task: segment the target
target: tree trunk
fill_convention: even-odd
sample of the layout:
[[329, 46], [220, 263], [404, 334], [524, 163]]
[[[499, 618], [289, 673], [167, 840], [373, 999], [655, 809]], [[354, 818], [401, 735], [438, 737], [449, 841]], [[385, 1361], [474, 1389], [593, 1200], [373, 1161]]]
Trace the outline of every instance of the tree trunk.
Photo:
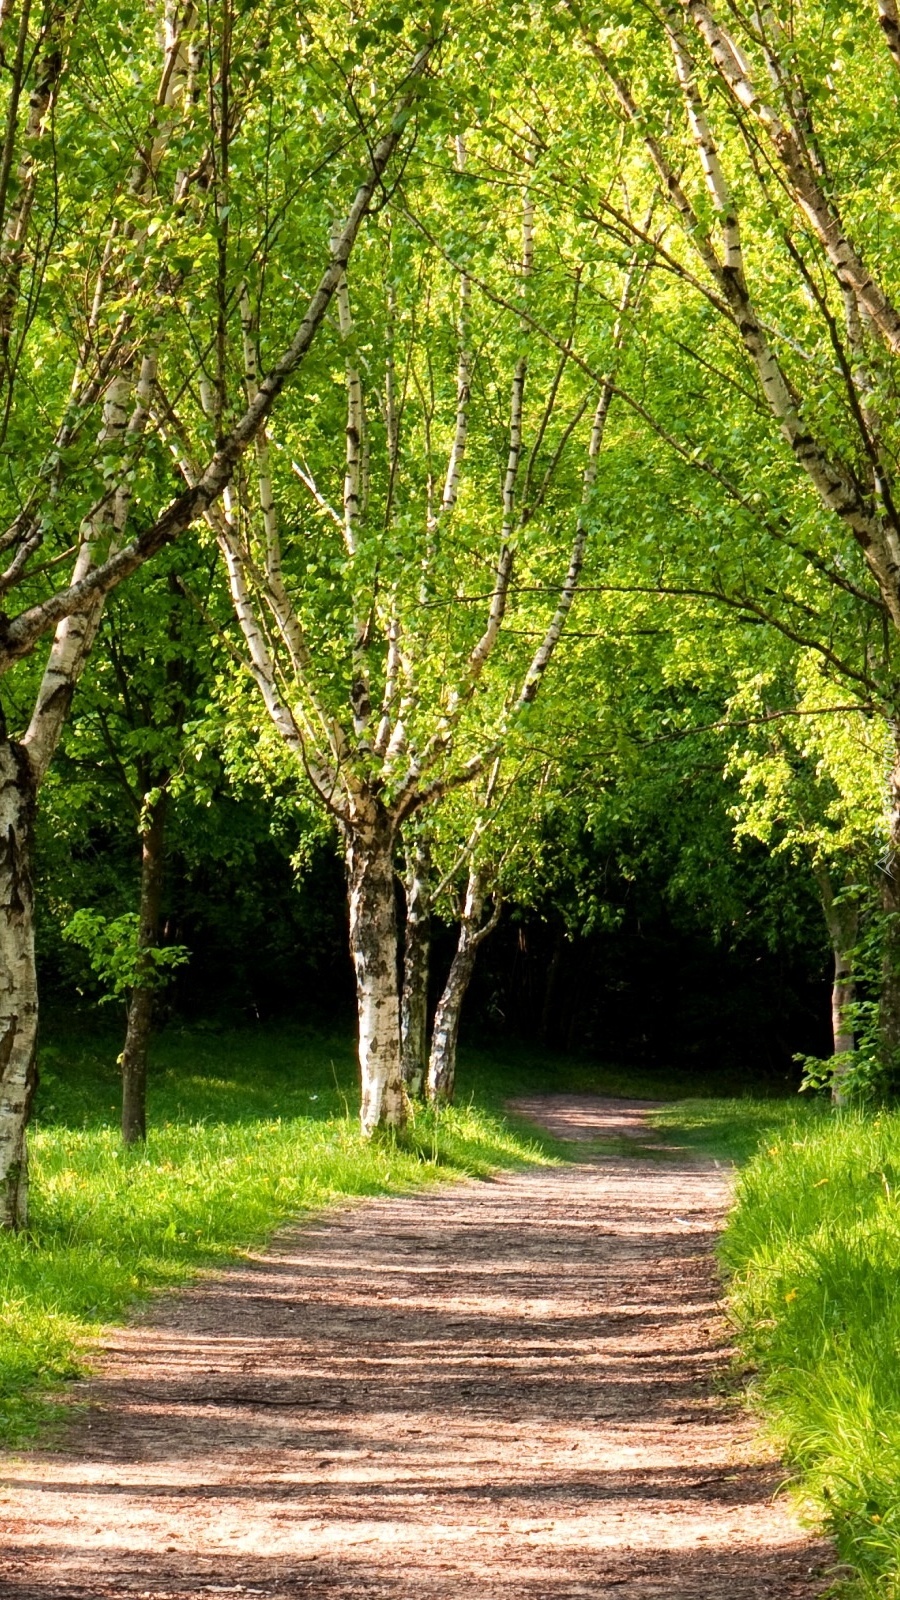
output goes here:
[[883, 1058], [888, 1070], [895, 1074], [900, 1066], [900, 725], [895, 725], [896, 757], [889, 784], [889, 838], [887, 856], [881, 878], [882, 890], [882, 905], [885, 921], [879, 1018]]
[[167, 805], [167, 789], [159, 788], [151, 801], [145, 802], [144, 821], [141, 832], [141, 876], [138, 939], [138, 979], [129, 997], [125, 1045], [121, 1059], [123, 1085], [121, 1130], [124, 1143], [130, 1145], [146, 1139], [146, 1088], [149, 1045], [154, 1011], [156, 988], [154, 965], [149, 952], [158, 945], [165, 858], [165, 825]]
[[454, 1097], [458, 1038], [462, 1006], [474, 968], [478, 947], [497, 924], [500, 905], [498, 897], [493, 913], [485, 924], [481, 922], [487, 890], [484, 869], [471, 867], [461, 916], [457, 948], [453, 958], [445, 987], [436, 1008], [429, 1061], [427, 1095], [431, 1103], [452, 1103]]
[[27, 1222], [28, 1178], [26, 1128], [36, 1084], [37, 994], [34, 945], [33, 890], [31, 873], [36, 785], [30, 759], [23, 745], [4, 739], [0, 743], [0, 1227], [8, 1230], [24, 1227]]
[[474, 969], [477, 945], [467, 924], [461, 923], [457, 946], [445, 986], [436, 1009], [429, 1060], [427, 1093], [430, 1102], [451, 1104], [454, 1097], [458, 1037], [463, 1001]]
[[431, 925], [430, 908], [430, 851], [427, 843], [418, 838], [407, 852], [407, 871], [404, 883], [406, 906], [403, 976], [400, 1017], [402, 1073], [407, 1092], [412, 1100], [422, 1097], [428, 1058], [427, 1032], [428, 990]]
[[346, 826], [350, 946], [355, 971], [359, 1028], [358, 1041], [361, 1088], [361, 1127], [367, 1137], [379, 1129], [401, 1130], [406, 1123], [407, 1105], [401, 1068], [397, 930], [393, 861], [393, 827], [383, 807], [376, 801]]
[[[850, 1008], [855, 1001], [856, 989], [852, 958], [858, 935], [859, 912], [855, 902], [836, 903], [831, 877], [823, 865], [818, 865], [814, 870], [833, 953], [834, 971], [832, 990], [832, 1019], [833, 1053], [837, 1058], [846, 1057], [855, 1049], [855, 1040], [850, 1017]], [[847, 1103], [842, 1081], [846, 1071], [846, 1061], [839, 1060], [832, 1079], [831, 1096], [834, 1105], [839, 1106]]]

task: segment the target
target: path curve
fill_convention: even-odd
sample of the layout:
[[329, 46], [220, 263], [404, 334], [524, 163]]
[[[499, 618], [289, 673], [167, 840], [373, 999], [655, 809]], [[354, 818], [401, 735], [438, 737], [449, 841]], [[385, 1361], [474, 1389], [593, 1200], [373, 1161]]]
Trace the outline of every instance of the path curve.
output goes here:
[[[349, 1206], [282, 1234], [274, 1248], [180, 1294], [158, 1298], [131, 1327], [110, 1335], [102, 1377], [81, 1388], [90, 1405], [57, 1451], [34, 1451], [6, 1465], [0, 1507], [0, 1594], [7, 1600], [203, 1600], [212, 1595], [414, 1600], [806, 1600], [822, 1593], [830, 1549], [804, 1534], [774, 1491], [781, 1474], [756, 1446], [746, 1417], [715, 1389], [726, 1359], [710, 1248], [727, 1196], [727, 1175], [708, 1162], [595, 1157], [587, 1146], [574, 1166], [517, 1173]], [[517, 1109], [574, 1140], [645, 1132], [641, 1104], [558, 1095], [518, 1103]]]

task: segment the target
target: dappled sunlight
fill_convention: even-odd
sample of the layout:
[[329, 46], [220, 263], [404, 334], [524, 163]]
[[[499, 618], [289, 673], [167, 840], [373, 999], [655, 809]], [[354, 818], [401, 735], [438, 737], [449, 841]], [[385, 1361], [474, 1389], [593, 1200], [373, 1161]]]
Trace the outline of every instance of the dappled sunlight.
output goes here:
[[[775, 1493], [780, 1473], [758, 1450], [749, 1421], [716, 1391], [728, 1357], [707, 1244], [727, 1193], [716, 1166], [582, 1158], [574, 1166], [537, 1169], [415, 1196], [371, 1199], [284, 1235], [275, 1248], [153, 1306], [110, 1339], [103, 1377], [82, 1391], [91, 1404], [61, 1452], [24, 1458], [6, 1474], [3, 1595], [97, 1600], [129, 1591], [184, 1599], [239, 1585], [267, 1596], [322, 1595], [447, 1596], [555, 1596], [702, 1597], [815, 1596], [826, 1549], [805, 1536]], [[590, 1128], [590, 1104], [583, 1100], [572, 1116]]]

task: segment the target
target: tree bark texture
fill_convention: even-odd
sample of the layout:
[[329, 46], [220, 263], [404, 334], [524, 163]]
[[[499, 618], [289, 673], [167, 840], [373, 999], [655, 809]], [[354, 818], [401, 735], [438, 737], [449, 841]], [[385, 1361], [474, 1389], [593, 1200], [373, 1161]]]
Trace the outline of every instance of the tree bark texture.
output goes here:
[[428, 1071], [428, 1098], [431, 1102], [451, 1104], [454, 1098], [458, 1037], [463, 1001], [474, 969], [477, 947], [470, 928], [464, 922], [460, 927], [457, 945], [445, 986], [436, 1009]]
[[487, 891], [486, 879], [483, 869], [473, 866], [470, 871], [460, 922], [457, 946], [445, 986], [436, 1009], [428, 1071], [427, 1096], [431, 1103], [452, 1103], [454, 1097], [458, 1038], [463, 1003], [474, 969], [478, 947], [496, 925], [499, 915], [499, 899], [487, 922], [481, 923]]
[[[859, 915], [857, 904], [851, 902], [837, 903], [830, 875], [824, 866], [816, 867], [815, 874], [833, 953], [834, 971], [832, 987], [832, 1021], [833, 1051], [836, 1058], [847, 1057], [855, 1048], [855, 1040], [849, 1011], [856, 999], [856, 986], [853, 968], [853, 952], [858, 939]], [[838, 1063], [832, 1081], [831, 1098], [836, 1107], [845, 1104], [846, 1098], [842, 1080], [847, 1066]]]
[[355, 972], [359, 1028], [358, 1041], [361, 1088], [361, 1127], [367, 1136], [380, 1129], [402, 1130], [407, 1118], [407, 1103], [401, 1067], [397, 929], [393, 858], [393, 827], [387, 813], [375, 802], [345, 827], [348, 888], [350, 947]]
[[428, 1061], [427, 1027], [429, 966], [431, 925], [429, 884], [430, 854], [427, 844], [417, 840], [407, 855], [407, 871], [404, 884], [406, 904], [406, 912], [401, 1010], [401, 1051], [403, 1078], [410, 1099], [422, 1098]]
[[121, 1059], [122, 1077], [122, 1137], [125, 1145], [140, 1142], [146, 1139], [146, 1086], [149, 1046], [154, 1012], [156, 988], [154, 967], [150, 953], [158, 944], [165, 861], [165, 825], [167, 806], [167, 790], [161, 787], [146, 804], [144, 825], [141, 830], [141, 876], [138, 939], [138, 979], [129, 997], [125, 1043]]
[[34, 943], [32, 861], [36, 786], [29, 757], [22, 745], [5, 739], [0, 744], [0, 1227], [8, 1230], [22, 1228], [27, 1222], [28, 1174], [26, 1127], [36, 1084], [37, 996]]
[[889, 810], [890, 830], [888, 848], [882, 876], [882, 908], [886, 919], [882, 960], [882, 982], [879, 1006], [880, 1031], [885, 1064], [894, 1072], [900, 1065], [900, 740], [889, 786]]

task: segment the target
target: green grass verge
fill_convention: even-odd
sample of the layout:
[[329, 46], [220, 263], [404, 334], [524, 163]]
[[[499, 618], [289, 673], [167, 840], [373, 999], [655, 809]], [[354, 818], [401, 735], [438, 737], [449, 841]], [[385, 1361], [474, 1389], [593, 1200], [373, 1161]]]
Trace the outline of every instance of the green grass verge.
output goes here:
[[847, 1600], [900, 1600], [900, 1111], [834, 1114], [820, 1101], [793, 1100], [684, 1101], [655, 1113], [652, 1121], [674, 1142], [739, 1163], [741, 1168], [720, 1254], [738, 1338], [739, 1358], [750, 1378], [750, 1395], [793, 1473], [798, 1490], [834, 1540], [842, 1562], [857, 1575], [837, 1586]]
[[772, 1133], [741, 1172], [721, 1254], [744, 1357], [756, 1370], [754, 1388], [788, 1462], [835, 1540], [842, 1559], [860, 1574], [848, 1592], [882, 1600], [900, 1600], [900, 1112], [809, 1116]]
[[356, 1125], [355, 1067], [351, 1044], [290, 1031], [170, 1033], [157, 1043], [150, 1095], [150, 1132], [145, 1149], [125, 1151], [118, 1138], [118, 1038], [81, 1035], [76, 1030], [65, 1045], [53, 1042], [42, 1050], [40, 1094], [31, 1138], [32, 1222], [28, 1235], [0, 1239], [0, 1441], [15, 1445], [38, 1433], [58, 1413], [52, 1398], [63, 1380], [84, 1371], [102, 1325], [121, 1320], [136, 1299], [265, 1241], [276, 1227], [299, 1213], [353, 1197], [401, 1191], [467, 1174], [485, 1176], [497, 1168], [554, 1160], [562, 1151], [530, 1129], [507, 1124], [497, 1108], [464, 1103], [438, 1116], [420, 1111], [403, 1142], [361, 1140]]
[[797, 1129], [803, 1133], [827, 1121], [828, 1111], [823, 1101], [798, 1097], [762, 1098], [747, 1095], [740, 1098], [702, 1098], [678, 1101], [652, 1113], [650, 1121], [659, 1133], [680, 1147], [740, 1165], [752, 1158], [762, 1144], [769, 1145], [777, 1138], [793, 1138]]

